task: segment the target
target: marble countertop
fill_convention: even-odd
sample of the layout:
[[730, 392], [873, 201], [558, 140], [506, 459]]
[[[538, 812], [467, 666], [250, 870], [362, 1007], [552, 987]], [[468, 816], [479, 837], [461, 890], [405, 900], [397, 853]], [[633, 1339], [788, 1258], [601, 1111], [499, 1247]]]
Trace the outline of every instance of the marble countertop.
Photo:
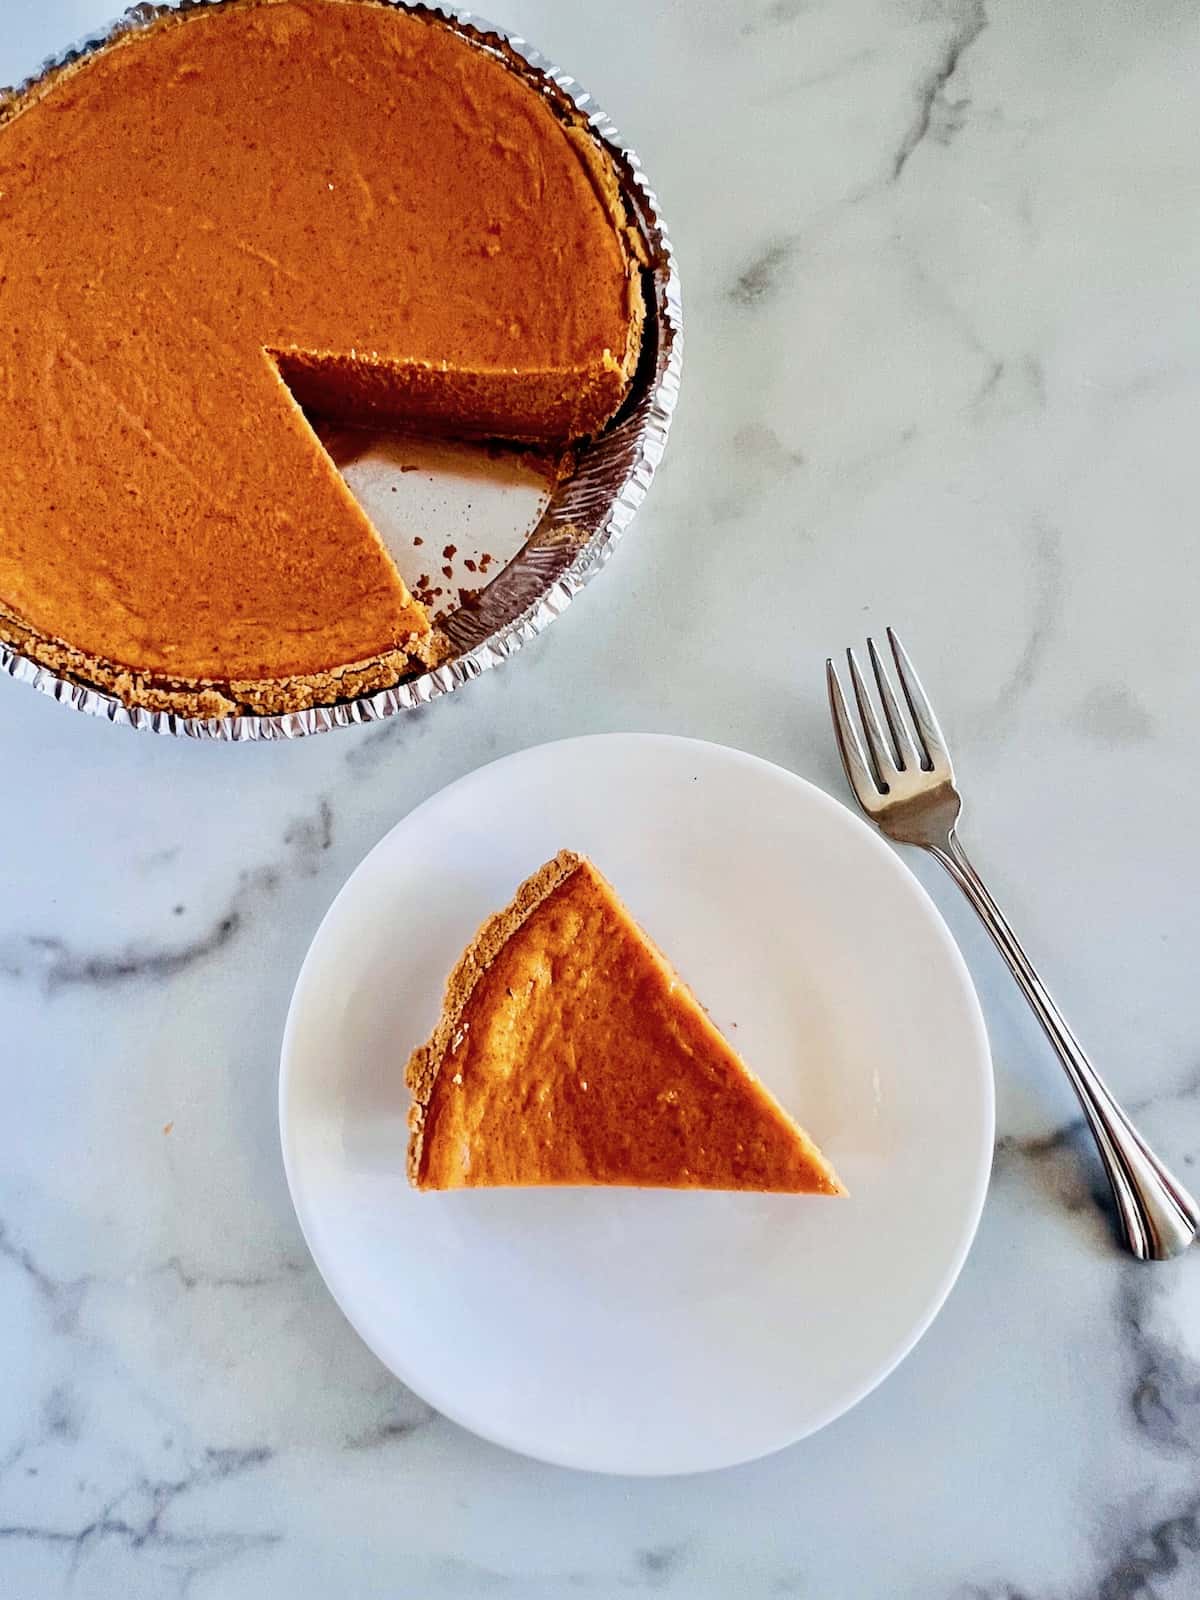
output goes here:
[[[948, 725], [971, 803], [966, 835], [1103, 1070], [1180, 1175], [1200, 1178], [1200, 1042], [1196, 1021], [1196, 701], [1200, 227], [1200, 34], [1189, 5], [961, 0], [715, 0], [597, 5], [510, 0], [503, 18], [584, 79], [642, 152], [679, 246], [688, 330], [682, 402], [663, 472], [634, 530], [603, 577], [519, 659], [421, 715], [283, 746], [205, 746], [113, 730], [0, 680], [0, 1018], [5, 1039], [0, 1164], [0, 1586], [6, 1600], [107, 1597], [598, 1600], [648, 1593], [688, 1600], [1181, 1600], [1200, 1591], [1200, 1255], [1151, 1269], [1119, 1254], [1091, 1193], [1102, 1185], [1057, 1066], [952, 886], [917, 864], [960, 938], [985, 1001], [996, 1056], [1000, 1135], [991, 1193], [973, 1255], [936, 1326], [883, 1388], [823, 1434], [757, 1465], [695, 1479], [633, 1482], [559, 1472], [488, 1447], [430, 1413], [360, 1346], [316, 1276], [293, 1221], [278, 1154], [275, 1106], [278, 1043], [292, 982], [316, 924], [351, 867], [410, 806], [483, 761], [540, 740], [599, 729], [664, 729], [741, 745], [843, 793], [823, 700], [824, 654], [891, 620], [903, 628]], [[0, 82], [101, 20], [112, 0], [4, 0]], [[751, 625], [730, 631], [731, 593]]]

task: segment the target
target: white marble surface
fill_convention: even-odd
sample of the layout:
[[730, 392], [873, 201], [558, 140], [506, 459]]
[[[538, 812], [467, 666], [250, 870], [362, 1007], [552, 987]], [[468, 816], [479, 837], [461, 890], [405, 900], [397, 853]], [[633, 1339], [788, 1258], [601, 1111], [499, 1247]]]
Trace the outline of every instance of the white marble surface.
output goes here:
[[[316, 923], [352, 865], [410, 805], [487, 758], [549, 737], [608, 728], [669, 729], [742, 745], [841, 792], [821, 692], [824, 653], [891, 619], [903, 627], [944, 712], [972, 798], [970, 837], [1099, 1062], [1185, 1177], [1200, 1150], [1200, 1051], [1195, 1020], [1196, 506], [1199, 499], [1200, 33], [1191, 4], [1012, 0], [707, 0], [706, 4], [509, 0], [504, 17], [590, 85], [639, 147], [672, 223], [684, 274], [688, 337], [683, 400], [663, 474], [632, 535], [602, 579], [520, 659], [420, 717], [281, 747], [200, 746], [114, 731], [0, 681], [0, 1018], [5, 1039], [0, 1154], [0, 1586], [5, 1598], [469, 1597], [796, 1596], [836, 1600], [1181, 1600], [1200, 1591], [1200, 1256], [1158, 1269], [1129, 1264], [1113, 1247], [1058, 1071], [950, 885], [931, 880], [981, 984], [996, 1049], [1002, 1140], [980, 1237], [946, 1312], [883, 1389], [822, 1435], [756, 1466], [698, 1479], [630, 1482], [566, 1474], [500, 1453], [429, 1414], [362, 1349], [314, 1275], [293, 1222], [278, 1157], [274, 1105], [278, 1039], [294, 974]], [[0, 82], [104, 16], [107, 0], [1, 0]], [[744, 634], [729, 628], [729, 595], [750, 619]]]

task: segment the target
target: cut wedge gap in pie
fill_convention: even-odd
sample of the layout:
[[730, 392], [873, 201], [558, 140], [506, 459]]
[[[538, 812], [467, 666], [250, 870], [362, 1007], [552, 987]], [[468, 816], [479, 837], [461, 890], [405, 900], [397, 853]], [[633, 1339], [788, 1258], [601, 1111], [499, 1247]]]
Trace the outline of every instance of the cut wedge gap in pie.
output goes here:
[[407, 1172], [416, 1188], [436, 1190], [491, 1186], [596, 1185], [845, 1194], [839, 1179], [816, 1145], [752, 1074], [592, 863], [565, 850], [523, 883], [508, 906], [485, 922], [449, 976], [442, 1014], [429, 1040], [412, 1053], [405, 1073], [413, 1098]]
[[296, 710], [384, 687], [437, 658], [441, 642], [314, 433], [304, 412], [340, 422], [564, 446], [602, 430], [627, 398], [642, 343], [645, 251], [610, 154], [565, 95], [500, 43], [431, 13], [356, 0], [232, 0], [159, 16], [59, 69], [0, 110], [0, 640], [67, 677], [118, 693], [128, 704], [195, 715]]
[[[456, 440], [393, 429], [347, 428], [312, 417], [318, 437], [397, 566], [412, 595], [424, 606], [436, 628], [444, 622], [453, 644], [461, 649], [478, 630], [481, 606], [495, 616], [494, 599], [483, 592], [524, 551], [541, 524], [557, 487], [572, 467], [556, 452], [492, 441]], [[473, 614], [470, 621], [456, 615], [465, 608]]]

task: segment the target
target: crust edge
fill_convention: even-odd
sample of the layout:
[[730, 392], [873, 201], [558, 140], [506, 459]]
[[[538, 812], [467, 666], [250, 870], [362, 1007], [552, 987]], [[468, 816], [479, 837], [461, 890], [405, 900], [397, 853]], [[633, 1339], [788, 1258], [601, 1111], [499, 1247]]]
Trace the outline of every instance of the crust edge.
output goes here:
[[451, 654], [450, 641], [436, 625], [424, 634], [412, 634], [400, 644], [369, 659], [337, 665], [320, 672], [268, 679], [204, 679], [176, 678], [106, 660], [39, 632], [0, 603], [0, 644], [75, 685], [115, 696], [127, 707], [204, 719], [240, 715], [282, 715], [324, 706], [389, 688], [417, 672], [431, 669]]
[[510, 937], [555, 890], [583, 866], [584, 858], [574, 851], [562, 850], [523, 882], [507, 905], [484, 921], [446, 979], [441, 1015], [428, 1039], [412, 1051], [405, 1069], [405, 1082], [414, 1099], [408, 1115], [407, 1173], [411, 1185], [423, 1189], [422, 1173], [426, 1116], [446, 1054], [451, 1047], [458, 1025], [476, 985]]

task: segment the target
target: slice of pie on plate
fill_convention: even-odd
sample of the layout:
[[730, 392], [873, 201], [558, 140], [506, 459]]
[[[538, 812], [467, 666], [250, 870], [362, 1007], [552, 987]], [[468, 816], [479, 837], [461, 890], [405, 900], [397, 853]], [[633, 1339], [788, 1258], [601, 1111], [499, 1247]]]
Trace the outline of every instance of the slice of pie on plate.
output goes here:
[[523, 883], [508, 906], [485, 922], [449, 976], [442, 1014], [429, 1040], [411, 1054], [406, 1076], [415, 1101], [410, 1113], [409, 1178], [418, 1189], [439, 1189], [507, 1185], [606, 1185], [845, 1194], [839, 1179], [816, 1145], [753, 1076], [655, 945], [636, 924], [610, 885], [587, 859], [564, 850]]

